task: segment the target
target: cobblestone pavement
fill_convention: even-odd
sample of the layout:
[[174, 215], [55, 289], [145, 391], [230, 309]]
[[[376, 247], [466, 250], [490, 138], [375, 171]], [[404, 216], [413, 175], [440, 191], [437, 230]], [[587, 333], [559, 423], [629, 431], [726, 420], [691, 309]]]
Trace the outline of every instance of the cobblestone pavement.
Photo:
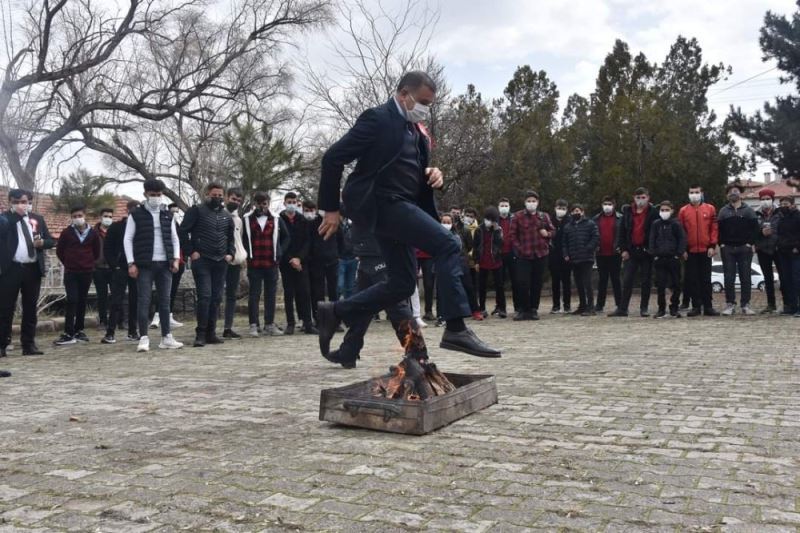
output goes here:
[[[230, 341], [219, 347], [137, 355], [131, 343], [108, 347], [95, 343], [59, 349], [47, 345], [45, 356], [30, 358], [13, 355], [0, 363], [15, 375], [0, 382], [0, 530], [147, 531], [417, 530], [502, 531], [544, 530], [793, 531], [800, 529], [800, 320], [789, 318], [736, 317], [670, 320], [546, 317], [536, 324], [494, 320], [474, 325], [480, 336], [507, 349], [502, 360], [482, 360], [436, 349], [432, 353], [441, 368], [461, 373], [496, 373], [500, 403], [422, 438], [350, 429], [318, 421], [319, 390], [375, 376], [401, 356], [385, 322], [372, 327], [359, 369], [348, 371], [327, 363], [317, 354], [315, 337], [306, 336]], [[434, 345], [441, 331], [429, 327], [427, 336]], [[189, 326], [176, 332], [188, 342]]]

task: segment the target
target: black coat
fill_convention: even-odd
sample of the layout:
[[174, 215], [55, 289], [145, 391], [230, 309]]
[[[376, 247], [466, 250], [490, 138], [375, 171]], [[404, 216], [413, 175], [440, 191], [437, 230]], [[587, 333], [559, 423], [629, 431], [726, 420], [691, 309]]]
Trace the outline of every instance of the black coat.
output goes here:
[[327, 266], [338, 262], [342, 250], [344, 245], [343, 240], [343, 233], [340, 228], [333, 236], [326, 240], [319, 233], [319, 228], [323, 221], [322, 217], [318, 215], [315, 219], [309, 221], [310, 242], [309, 263], [320, 266]]
[[[10, 267], [17, 249], [18, 243], [17, 223], [22, 219], [15, 211], [8, 211], [2, 216], [5, 222], [0, 224], [0, 273], [8, 271]], [[35, 248], [36, 253], [37, 263], [41, 276], [44, 277], [46, 273], [44, 250], [50, 249], [55, 246], [55, 241], [52, 237], [42, 216], [30, 212], [29, 217], [35, 232], [39, 234], [43, 241], [43, 248]]]
[[589, 262], [593, 262], [596, 250], [599, 244], [599, 231], [597, 226], [594, 221], [583, 216], [577, 221], [572, 220], [567, 224], [563, 226], [563, 244], [562, 246], [564, 259], [569, 258], [569, 263], [573, 264]]
[[[629, 204], [622, 207], [622, 217], [619, 221], [617, 236], [617, 248], [620, 253], [625, 252], [630, 252], [634, 246], [631, 243], [633, 227], [633, 215], [632, 206]], [[659, 209], [651, 204], [649, 204], [644, 230], [645, 231], [643, 247], [647, 247], [649, 242], [649, 236], [652, 225], [656, 220], [660, 220]]]
[[794, 249], [800, 249], [800, 211], [796, 208], [791, 210], [785, 214], [781, 212], [777, 226], [777, 247], [780, 252], [785, 253], [793, 252]]
[[294, 258], [298, 258], [303, 265], [308, 261], [311, 249], [311, 233], [310, 222], [300, 213], [295, 214], [292, 222], [284, 210], [279, 216], [283, 221], [288, 229], [290, 237], [289, 247], [282, 259], [285, 263]]
[[127, 217], [112, 223], [109, 227], [106, 234], [103, 245], [103, 254], [110, 268], [114, 269], [118, 268], [127, 269], [127, 261], [124, 249], [124, 236], [127, 223]]
[[[408, 120], [400, 114], [393, 96], [386, 104], [367, 110], [359, 116], [354, 126], [338, 141], [327, 150], [322, 159], [321, 176], [318, 199], [319, 209], [326, 211], [338, 211], [340, 207], [340, 186], [344, 167], [352, 162], [357, 161], [355, 168], [348, 177], [341, 195], [346, 205], [348, 218], [370, 228], [374, 227], [377, 215], [375, 194], [380, 185], [382, 174], [397, 158], [401, 153]], [[418, 205], [432, 217], [438, 220], [438, 214], [432, 188], [423, 179]], [[427, 136], [420, 134], [420, 159], [422, 169], [428, 166], [430, 142]]]
[[666, 221], [659, 219], [651, 225], [648, 249], [649, 253], [655, 257], [677, 257], [683, 255], [687, 248], [687, 239], [686, 234], [680, 222], [675, 218], [671, 218]]
[[493, 261], [498, 261], [502, 259], [503, 237], [502, 229], [498, 224], [493, 226], [492, 230], [488, 230], [483, 223], [476, 230], [473, 239], [472, 251], [474, 262], [479, 263], [483, 252], [484, 236], [488, 231], [492, 231], [492, 248], [491, 253]]

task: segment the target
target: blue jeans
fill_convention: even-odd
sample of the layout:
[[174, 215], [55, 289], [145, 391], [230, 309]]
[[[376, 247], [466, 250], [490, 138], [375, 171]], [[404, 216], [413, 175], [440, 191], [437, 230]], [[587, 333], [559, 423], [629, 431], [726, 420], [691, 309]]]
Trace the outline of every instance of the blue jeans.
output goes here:
[[172, 279], [172, 274], [167, 261], [158, 261], [146, 266], [139, 267], [139, 274], [137, 280], [137, 292], [138, 298], [137, 309], [139, 332], [142, 336], [147, 335], [149, 324], [149, 311], [153, 284], [155, 281], [156, 292], [158, 300], [157, 304], [162, 336], [170, 334], [170, 299]]
[[249, 283], [249, 297], [248, 302], [249, 324], [255, 324], [260, 326], [258, 317], [259, 313], [259, 304], [263, 285], [265, 295], [264, 304], [264, 311], [265, 325], [269, 325], [274, 323], [276, 303], [276, 299], [278, 275], [278, 265], [268, 268], [249, 268], [247, 272]]
[[349, 298], [352, 294], [354, 290], [356, 281], [356, 276], [358, 265], [358, 261], [357, 257], [352, 259], [340, 259], [338, 270], [338, 294], [344, 298]]
[[753, 256], [753, 252], [751, 247], [747, 245], [739, 246], [724, 246], [721, 248], [724, 276], [724, 285], [726, 300], [727, 304], [736, 304], [735, 280], [738, 273], [740, 283], [741, 299], [740, 304], [742, 307], [749, 305], [751, 297], [751, 265]]
[[417, 205], [406, 201], [379, 202], [375, 234], [386, 265], [387, 279], [335, 304], [336, 314], [349, 326], [374, 315], [380, 311], [412, 296], [417, 285], [417, 265], [415, 249], [420, 249], [433, 256], [440, 287], [438, 292], [442, 300], [439, 305], [439, 310], [445, 320], [470, 316], [471, 312], [467, 296], [461, 278], [463, 274], [460, 245], [456, 237]]
[[192, 263], [191, 270], [195, 281], [197, 297], [196, 312], [197, 325], [196, 330], [197, 336], [203, 338], [213, 337], [216, 333], [216, 324], [223, 295], [228, 264], [224, 260], [214, 261], [202, 257]]

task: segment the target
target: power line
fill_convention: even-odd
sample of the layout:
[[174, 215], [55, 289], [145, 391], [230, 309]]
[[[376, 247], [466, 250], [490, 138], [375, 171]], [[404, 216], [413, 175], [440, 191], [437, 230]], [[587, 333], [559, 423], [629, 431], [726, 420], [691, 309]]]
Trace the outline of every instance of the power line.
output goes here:
[[741, 85], [747, 82], [755, 79], [775, 70], [777, 70], [778, 66], [776, 66], [769, 69], [759, 73], [739, 82], [733, 83], [733, 84], [720, 89], [713, 94], [719, 94]]

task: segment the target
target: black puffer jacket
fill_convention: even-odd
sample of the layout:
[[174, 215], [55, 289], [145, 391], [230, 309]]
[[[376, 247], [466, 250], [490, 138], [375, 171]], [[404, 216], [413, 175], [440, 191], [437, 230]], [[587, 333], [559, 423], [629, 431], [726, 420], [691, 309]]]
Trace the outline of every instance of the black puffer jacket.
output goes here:
[[341, 229], [337, 230], [336, 234], [329, 239], [325, 240], [323, 236], [319, 234], [319, 228], [323, 221], [322, 217], [318, 215], [313, 220], [309, 221], [309, 231], [310, 245], [309, 262], [310, 264], [326, 266], [339, 262], [340, 252], [343, 247], [343, 233]]
[[190, 256], [197, 251], [201, 257], [213, 261], [222, 261], [226, 255], [234, 256], [235, 252], [234, 229], [234, 223], [230, 213], [222, 207], [215, 209], [210, 208], [207, 204], [203, 203], [192, 207], [187, 211], [178, 230], [182, 252]]
[[563, 251], [564, 231], [571, 220], [568, 214], [560, 219], [554, 214], [552, 215], [551, 220], [555, 230], [553, 237], [550, 243], [551, 248], [551, 252], [549, 255], [549, 264], [554, 267], [564, 266], [564, 255]]
[[683, 255], [687, 248], [687, 241], [685, 232], [681, 224], [675, 218], [671, 218], [665, 221], [660, 218], [651, 224], [649, 245], [648, 249], [649, 253], [655, 257], [675, 257]]
[[796, 207], [787, 213], [781, 212], [777, 230], [777, 247], [780, 252], [785, 253], [791, 253], [796, 249], [800, 250], [800, 212]]
[[595, 257], [595, 253], [599, 243], [599, 231], [597, 226], [594, 221], [585, 217], [576, 220], [572, 220], [563, 227], [563, 258], [569, 258], [569, 264], [593, 262]]
[[285, 223], [290, 235], [290, 244], [288, 249], [282, 259], [282, 261], [287, 262], [294, 258], [300, 259], [301, 264], [305, 264], [309, 257], [311, 246], [311, 234], [310, 223], [306, 220], [302, 214], [295, 214], [293, 218], [289, 218], [286, 211], [282, 211], [279, 216]]

